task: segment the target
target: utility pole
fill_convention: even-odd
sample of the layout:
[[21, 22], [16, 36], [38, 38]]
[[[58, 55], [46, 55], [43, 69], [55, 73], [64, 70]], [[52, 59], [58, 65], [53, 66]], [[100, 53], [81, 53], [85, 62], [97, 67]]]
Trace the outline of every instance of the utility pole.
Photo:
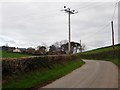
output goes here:
[[81, 39], [80, 42], [80, 52], [82, 52], [82, 48]]
[[112, 46], [114, 50], [114, 32], [113, 21], [111, 21], [112, 33]]
[[71, 33], [70, 20], [70, 13], [68, 11], [68, 23], [69, 35], [69, 39], [68, 50], [68, 54], [72, 53], [71, 52], [71, 42], [70, 44], [71, 40]]
[[63, 10], [60, 11], [66, 11], [64, 12], [68, 13], [68, 25], [69, 33], [68, 40], [69, 38], [68, 49], [68, 54], [72, 53], [71, 52], [71, 33], [70, 20], [70, 16], [71, 14], [75, 14], [79, 12], [75, 10], [71, 10], [71, 9], [66, 7], [65, 5]]

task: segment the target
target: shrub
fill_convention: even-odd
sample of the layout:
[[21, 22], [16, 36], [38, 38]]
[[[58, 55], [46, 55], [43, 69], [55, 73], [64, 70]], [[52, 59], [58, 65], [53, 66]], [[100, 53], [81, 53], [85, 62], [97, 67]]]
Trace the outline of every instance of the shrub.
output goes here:
[[44, 68], [49, 68], [49, 69], [53, 68], [53, 64], [57, 63], [59, 64], [63, 64], [63, 63], [71, 60], [75, 60], [76, 58], [76, 56], [72, 55], [51, 55], [47, 56], [41, 56], [37, 57], [39, 56], [34, 57], [30, 57], [18, 58], [3, 58], [2, 61], [2, 73], [4, 77], [9, 75], [18, 74], [23, 74], [21, 73], [29, 72], [34, 70], [38, 70]]
[[105, 60], [110, 59], [116, 59], [120, 58], [120, 49], [116, 49], [114, 50], [110, 50], [102, 52], [88, 53], [83, 53], [79, 54], [80, 57], [86, 59], [107, 59]]

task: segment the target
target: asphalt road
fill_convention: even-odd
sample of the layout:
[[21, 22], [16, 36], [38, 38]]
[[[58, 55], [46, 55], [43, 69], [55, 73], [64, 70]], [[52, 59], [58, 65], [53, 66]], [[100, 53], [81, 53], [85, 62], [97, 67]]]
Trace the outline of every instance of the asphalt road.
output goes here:
[[118, 88], [118, 67], [111, 62], [103, 61], [87, 60], [83, 60], [87, 63], [85, 64], [81, 67], [77, 69], [65, 76], [41, 88]]

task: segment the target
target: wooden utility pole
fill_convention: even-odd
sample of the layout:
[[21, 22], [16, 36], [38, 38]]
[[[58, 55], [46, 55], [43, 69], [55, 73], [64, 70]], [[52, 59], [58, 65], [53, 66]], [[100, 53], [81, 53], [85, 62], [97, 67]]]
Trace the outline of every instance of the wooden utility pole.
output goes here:
[[112, 46], [114, 50], [114, 32], [113, 21], [111, 21], [112, 33]]
[[82, 48], [81, 39], [80, 42], [80, 52], [82, 52]]
[[70, 12], [68, 12], [68, 21], [69, 33], [69, 38], [68, 51], [69, 55], [71, 52], [71, 42], [70, 44], [71, 40], [71, 33], [70, 20]]
[[71, 9], [66, 7], [65, 5], [63, 10], [60, 11], [66, 11], [64, 12], [68, 13], [68, 25], [69, 33], [68, 40], [69, 38], [68, 49], [68, 54], [72, 53], [71, 52], [71, 33], [70, 20], [70, 16], [71, 14], [75, 14], [79, 12], [75, 10], [71, 10]]

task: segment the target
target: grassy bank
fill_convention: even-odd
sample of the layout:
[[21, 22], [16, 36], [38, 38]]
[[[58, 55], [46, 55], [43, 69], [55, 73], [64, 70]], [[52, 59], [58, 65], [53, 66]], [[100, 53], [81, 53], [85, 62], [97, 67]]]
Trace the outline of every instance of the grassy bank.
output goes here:
[[4, 84], [3, 85], [3, 90], [6, 88], [13, 88], [17, 90], [18, 88], [25, 89], [37, 86], [38, 85], [42, 86], [42, 85], [54, 80], [63, 76], [77, 68], [84, 64], [85, 63], [81, 60], [71, 60], [73, 61], [66, 62], [63, 64], [55, 64], [53, 68], [51, 69], [47, 69], [40, 71], [36, 71], [24, 74], [25, 75], [19, 76], [14, 76], [10, 78], [12, 79], [9, 79], [8, 83]]
[[120, 44], [116, 45], [115, 44], [115, 49], [112, 48], [112, 46], [109, 46], [96, 49], [81, 53], [76, 54], [76, 55], [81, 57], [82, 59], [86, 59], [99, 60], [103, 60], [110, 61], [119, 66], [120, 66]]
[[[111, 51], [112, 50], [113, 52], [113, 47], [111, 46], [105, 46], [107, 47], [103, 47], [95, 49], [88, 51], [82, 53], [85, 54], [90, 54], [99, 53], [107, 51]], [[118, 45], [115, 45], [114, 49], [118, 50], [119, 48], [120, 50], [120, 44], [116, 44]]]
[[14, 53], [5, 51], [0, 50], [0, 58], [17, 58], [30, 56], [30, 55], [18, 53]]

